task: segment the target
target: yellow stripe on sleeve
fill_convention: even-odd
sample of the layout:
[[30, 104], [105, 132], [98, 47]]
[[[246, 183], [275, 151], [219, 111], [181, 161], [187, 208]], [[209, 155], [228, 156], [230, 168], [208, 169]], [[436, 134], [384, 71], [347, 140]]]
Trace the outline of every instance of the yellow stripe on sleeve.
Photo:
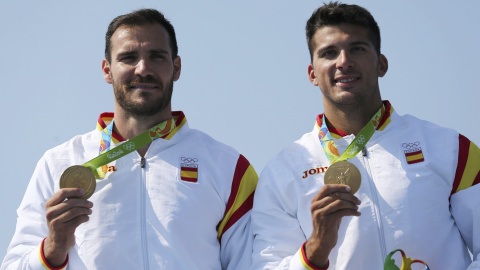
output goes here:
[[468, 158], [461, 180], [457, 189], [456, 192], [471, 187], [477, 175], [479, 174], [480, 170], [480, 150], [474, 143], [470, 143]]

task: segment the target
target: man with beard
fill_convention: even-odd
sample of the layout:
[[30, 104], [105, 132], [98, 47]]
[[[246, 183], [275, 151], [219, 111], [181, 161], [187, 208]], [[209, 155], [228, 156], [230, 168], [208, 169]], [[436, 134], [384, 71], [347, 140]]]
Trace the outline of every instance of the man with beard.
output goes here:
[[[378, 80], [388, 71], [388, 60], [380, 51], [380, 30], [372, 15], [362, 7], [331, 2], [315, 11], [307, 22], [306, 33], [311, 60], [307, 70], [310, 82], [321, 90], [323, 97], [324, 113], [317, 116], [313, 129], [276, 156], [263, 170], [257, 187], [252, 215], [252, 229], [254, 236], [253, 269], [398, 269], [388, 255], [406, 254], [404, 266], [397, 256], [397, 265], [402, 265], [402, 269], [410, 269], [409, 258], [423, 260], [433, 269], [480, 269], [480, 148], [457, 132], [408, 115], [399, 116], [389, 102], [381, 99]], [[469, 249], [474, 256], [474, 263], [469, 254]]]
[[[181, 64], [173, 26], [157, 10], [143, 9], [116, 18], [110, 23], [106, 36], [105, 57], [102, 68], [106, 82], [113, 85], [115, 100], [114, 113], [102, 113], [97, 124], [97, 130], [78, 136], [63, 144], [47, 151], [38, 164], [18, 211], [17, 229], [2, 265], [2, 269], [65, 269], [68, 264], [68, 269], [249, 269], [252, 239], [249, 233], [250, 211], [257, 179], [256, 173], [245, 157], [232, 148], [214, 140], [202, 132], [190, 129], [182, 112], [171, 112], [172, 83], [180, 78]], [[74, 186], [88, 182], [90, 172], [93, 180], [91, 185]], [[95, 162], [104, 157], [108, 162]], [[88, 173], [83, 174], [85, 167]]]

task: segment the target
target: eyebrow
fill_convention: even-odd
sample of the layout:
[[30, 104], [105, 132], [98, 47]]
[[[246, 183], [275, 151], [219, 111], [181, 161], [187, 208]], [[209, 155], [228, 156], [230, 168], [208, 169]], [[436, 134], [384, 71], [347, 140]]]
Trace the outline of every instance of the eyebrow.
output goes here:
[[[363, 41], [355, 41], [348, 44], [350, 46], [356, 46], [361, 45], [369, 47], [371, 45], [367, 42]], [[320, 56], [321, 53], [325, 51], [337, 48], [337, 46], [331, 45], [329, 46], [328, 46], [321, 48], [317, 51], [317, 56]]]
[[363, 41], [357, 41], [353, 42], [349, 44], [350, 46], [361, 45], [368, 46], [368, 48], [371, 44], [367, 42]]
[[[138, 54], [137, 51], [127, 51], [123, 52], [120, 52], [117, 56], [117, 58], [122, 57], [136, 55]], [[161, 49], [154, 49], [149, 51], [150, 54], [167, 54], [168, 56], [169, 52], [167, 50]]]
[[162, 49], [157, 49], [159, 50], [150, 50], [149, 53], [154, 54], [168, 54], [170, 53], [166, 50]]

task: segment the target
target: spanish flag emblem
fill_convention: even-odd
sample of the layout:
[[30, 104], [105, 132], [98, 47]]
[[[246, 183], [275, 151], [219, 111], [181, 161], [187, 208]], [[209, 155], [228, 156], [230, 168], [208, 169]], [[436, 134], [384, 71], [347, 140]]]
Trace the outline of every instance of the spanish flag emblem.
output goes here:
[[424, 158], [423, 153], [421, 149], [417, 150], [419, 151], [411, 152], [405, 152], [405, 156], [406, 158], [407, 164], [413, 164], [421, 162], [425, 161], [424, 160]]
[[198, 165], [189, 165], [188, 167], [184, 166], [181, 166], [181, 180], [189, 182], [197, 182], [198, 180]]

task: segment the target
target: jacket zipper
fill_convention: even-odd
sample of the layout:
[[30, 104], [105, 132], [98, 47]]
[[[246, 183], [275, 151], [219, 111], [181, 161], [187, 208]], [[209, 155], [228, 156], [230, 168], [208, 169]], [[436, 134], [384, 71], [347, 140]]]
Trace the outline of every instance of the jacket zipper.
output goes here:
[[146, 174], [145, 169], [146, 165], [146, 161], [144, 157], [141, 157], [141, 159], [140, 164], [142, 169], [141, 172], [142, 175], [141, 180], [141, 196], [140, 200], [141, 200], [140, 204], [141, 210], [140, 222], [141, 226], [141, 236], [142, 246], [144, 265], [143, 269], [149, 269], [149, 263], [148, 252], [146, 232], [146, 207], [145, 203], [146, 197]]
[[380, 250], [382, 257], [381, 262], [383, 266], [384, 261], [382, 261], [386, 258], [387, 254], [385, 239], [385, 235], [379, 207], [378, 192], [375, 185], [370, 168], [369, 163], [369, 157], [367, 156], [367, 152], [366, 148], [363, 148], [362, 151], [365, 167], [367, 171], [368, 178], [370, 185], [370, 191], [372, 195], [373, 206], [374, 208], [374, 213], [377, 220], [379, 241], [380, 241]]

